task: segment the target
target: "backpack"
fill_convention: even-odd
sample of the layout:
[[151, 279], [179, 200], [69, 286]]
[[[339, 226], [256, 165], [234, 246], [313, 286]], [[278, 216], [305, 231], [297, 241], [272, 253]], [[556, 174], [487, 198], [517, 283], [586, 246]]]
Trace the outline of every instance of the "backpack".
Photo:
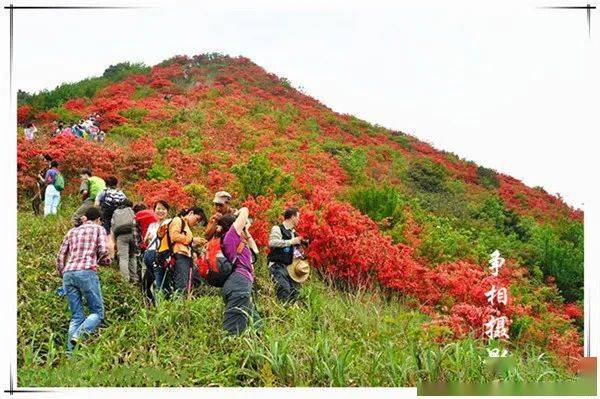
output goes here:
[[112, 213], [119, 205], [121, 205], [124, 200], [127, 199], [126, 195], [120, 190], [111, 188], [104, 189], [105, 194], [103, 198], [101, 203], [101, 207], [104, 212]]
[[124, 208], [119, 208], [114, 211], [112, 219], [112, 230], [115, 236], [132, 233], [135, 220], [133, 210], [129, 207]]
[[231, 262], [226, 258], [222, 251], [221, 243], [221, 238], [217, 237], [213, 238], [207, 243], [206, 248], [205, 255], [201, 258], [198, 261], [200, 276], [210, 285], [216, 287], [222, 287], [231, 274], [235, 271], [237, 257], [243, 250], [246, 245], [246, 238], [243, 236], [241, 241], [236, 250], [236, 258]]
[[53, 184], [56, 190], [59, 191], [59, 192], [64, 190], [65, 185], [65, 181], [63, 176], [62, 173], [58, 172], [56, 176], [55, 181]]
[[[160, 226], [157, 232], [156, 238], [158, 241], [158, 245], [157, 252], [155, 260], [155, 264], [162, 267], [163, 270], [172, 267], [175, 263], [175, 259], [173, 249], [174, 244], [171, 240], [170, 234], [169, 230], [174, 218], [166, 224]], [[180, 233], [184, 234], [183, 233], [186, 225], [184, 220], [182, 219], [181, 229]]]

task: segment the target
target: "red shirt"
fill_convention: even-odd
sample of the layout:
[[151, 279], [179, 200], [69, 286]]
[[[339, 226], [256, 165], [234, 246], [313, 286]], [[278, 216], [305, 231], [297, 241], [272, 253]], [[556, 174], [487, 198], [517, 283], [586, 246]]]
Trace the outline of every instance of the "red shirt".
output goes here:
[[140, 245], [142, 249], [146, 249], [146, 245], [143, 241], [146, 234], [148, 228], [150, 224], [158, 221], [158, 218], [153, 210], [147, 209], [138, 212], [135, 216], [135, 220], [139, 223], [140, 227], [141, 237], [142, 241], [141, 245]]

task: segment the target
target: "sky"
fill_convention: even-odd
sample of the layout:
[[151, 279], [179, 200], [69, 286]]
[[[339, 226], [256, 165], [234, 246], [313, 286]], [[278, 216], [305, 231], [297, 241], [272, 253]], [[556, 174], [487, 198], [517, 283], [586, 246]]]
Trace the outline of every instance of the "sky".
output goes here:
[[[178, 54], [193, 55], [211, 51], [246, 56], [268, 71], [289, 79], [293, 85], [338, 112], [351, 114], [372, 123], [411, 134], [435, 146], [517, 178], [531, 186], [541, 186], [551, 193], [559, 193], [569, 204], [585, 210], [597, 180], [592, 174], [597, 148], [592, 140], [600, 131], [598, 106], [600, 83], [600, 9], [592, 12], [592, 33], [588, 36], [585, 11], [539, 9], [548, 5], [574, 5], [573, 0], [533, 1], [403, 1], [393, 3], [380, 1], [348, 2], [329, 1], [325, 6], [316, 2], [232, 1], [226, 5], [184, 1], [143, 3], [153, 8], [129, 10], [14, 10], [14, 87], [31, 92], [101, 74], [107, 66], [123, 61], [139, 61], [152, 65]], [[101, 5], [126, 4], [105, 2]]]

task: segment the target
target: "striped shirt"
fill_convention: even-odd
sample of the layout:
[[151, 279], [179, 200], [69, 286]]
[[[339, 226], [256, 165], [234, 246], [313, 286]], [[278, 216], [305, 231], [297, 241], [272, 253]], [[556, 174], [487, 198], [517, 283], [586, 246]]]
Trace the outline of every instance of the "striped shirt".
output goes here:
[[58, 272], [62, 274], [67, 271], [91, 270], [95, 271], [100, 264], [105, 265], [110, 265], [110, 260], [106, 243], [107, 237], [104, 227], [89, 221], [80, 226], [73, 228], [65, 235], [58, 254], [56, 263]]

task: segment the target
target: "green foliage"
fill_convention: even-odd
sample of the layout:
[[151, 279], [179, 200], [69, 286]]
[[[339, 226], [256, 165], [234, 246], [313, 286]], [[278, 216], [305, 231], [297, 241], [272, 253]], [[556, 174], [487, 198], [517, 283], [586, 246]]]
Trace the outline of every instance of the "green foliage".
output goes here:
[[144, 135], [144, 130], [140, 128], [128, 124], [119, 125], [114, 127], [110, 130], [110, 136], [119, 136], [123, 138], [127, 138], [132, 139], [138, 138]]
[[254, 103], [252, 107], [250, 109], [248, 114], [252, 117], [258, 119], [265, 115], [269, 114], [272, 110], [272, 106], [270, 102], [263, 101], [259, 101], [255, 103]]
[[290, 103], [286, 103], [284, 110], [275, 109], [274, 114], [277, 125], [280, 132], [284, 132], [298, 114], [298, 110]]
[[499, 188], [499, 182], [495, 171], [491, 169], [486, 168], [482, 166], [478, 166], [477, 169], [478, 180], [481, 185], [487, 188]]
[[217, 111], [215, 117], [213, 121], [213, 127], [220, 129], [224, 127], [227, 123], [228, 119], [227, 115], [223, 112], [221, 111]]
[[545, 275], [554, 276], [561, 295], [569, 302], [583, 300], [584, 264], [584, 246], [583, 223], [575, 221], [560, 220], [555, 226], [546, 224], [534, 230], [532, 239], [533, 249], [531, 260], [533, 264], [539, 266]]
[[329, 138], [326, 138], [321, 145], [321, 148], [332, 155], [337, 157], [341, 157], [349, 155], [352, 151], [353, 147], [350, 145], [338, 142]]
[[177, 148], [182, 146], [182, 141], [180, 137], [169, 136], [165, 136], [158, 139], [155, 141], [156, 149], [157, 147], [158, 151], [162, 153], [166, 151], [167, 149], [172, 148]]
[[142, 118], [146, 116], [148, 114], [148, 110], [138, 107], [132, 107], [127, 109], [120, 112], [120, 114], [124, 117], [137, 124], [139, 124], [142, 122]]
[[[473, 251], [474, 250], [473, 241], [469, 232], [455, 227], [451, 224], [447, 218], [436, 218], [435, 222], [427, 225], [422, 234], [422, 242], [418, 249], [418, 254], [427, 259], [433, 264], [455, 261], [461, 259], [471, 259], [475, 258]], [[490, 252], [486, 251], [486, 255]]]
[[447, 171], [443, 166], [438, 163], [434, 162], [427, 158], [419, 159], [412, 162], [409, 166], [407, 173], [410, 180], [417, 188], [423, 191], [437, 193], [445, 191], [447, 190], [446, 183]]
[[205, 112], [201, 109], [200, 108], [196, 108], [190, 112], [189, 119], [192, 123], [199, 126], [203, 126], [204, 125], [206, 120], [206, 116]]
[[151, 168], [147, 172], [147, 179], [155, 179], [160, 181], [167, 179], [171, 177], [173, 172], [169, 166], [164, 164], [160, 159], [156, 159]]
[[102, 76], [104, 78], [106, 78], [114, 82], [121, 80], [127, 76], [133, 74], [146, 74], [150, 72], [150, 68], [142, 63], [121, 62], [117, 64], [109, 66], [104, 72]]
[[365, 169], [367, 165], [367, 156], [366, 151], [362, 148], [354, 148], [348, 153], [343, 154], [338, 158], [341, 167], [346, 171], [350, 178], [352, 182], [356, 184], [363, 182], [366, 178]]
[[268, 189], [272, 189], [277, 195], [281, 195], [291, 189], [292, 176], [282, 175], [280, 168], [272, 167], [267, 157], [262, 154], [254, 154], [249, 159], [247, 163], [243, 164], [239, 164], [232, 166], [231, 170], [237, 177], [242, 187], [244, 196], [251, 195], [255, 196], [267, 194]]
[[476, 214], [476, 217], [480, 219], [486, 219], [492, 221], [495, 227], [500, 230], [503, 234], [508, 235], [515, 234], [521, 241], [525, 241], [529, 239], [531, 234], [530, 230], [531, 220], [521, 220], [521, 217], [517, 213], [510, 209], [506, 208], [502, 200], [496, 196], [487, 198], [481, 208]]
[[187, 193], [194, 199], [194, 203], [201, 206], [206, 210], [211, 208], [212, 204], [212, 194], [208, 188], [201, 184], [197, 183], [192, 183], [184, 186], [183, 190]]
[[321, 130], [317, 121], [314, 117], [312, 117], [307, 119], [304, 123], [305, 127], [309, 130], [310, 133], [316, 136], [320, 135], [321, 134]]
[[141, 86], [137, 86], [135, 91], [133, 95], [133, 99], [137, 100], [153, 96], [156, 93], [154, 89], [147, 85], [139, 85]]
[[370, 187], [366, 188], [361, 188], [350, 191], [349, 198], [352, 205], [375, 221], [380, 221], [386, 218], [392, 218], [396, 217], [399, 210], [398, 208], [402, 203], [400, 195], [396, 189], [389, 187]]
[[58, 120], [62, 121], [68, 125], [75, 123], [81, 119], [79, 115], [69, 110], [62, 107], [58, 107], [51, 110], [58, 115]]
[[410, 143], [410, 139], [405, 134], [398, 132], [393, 132], [389, 137], [391, 140], [410, 150], [412, 147]]

